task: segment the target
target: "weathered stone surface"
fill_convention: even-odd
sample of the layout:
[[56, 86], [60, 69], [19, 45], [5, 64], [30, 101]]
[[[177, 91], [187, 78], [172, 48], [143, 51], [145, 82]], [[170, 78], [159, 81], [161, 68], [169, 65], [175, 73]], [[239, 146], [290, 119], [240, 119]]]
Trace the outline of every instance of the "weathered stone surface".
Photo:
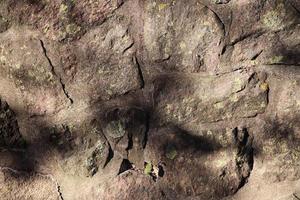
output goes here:
[[164, 129], [153, 130], [149, 132], [148, 144], [145, 153], [145, 160], [150, 163], [156, 166], [160, 165], [163, 166], [163, 173], [162, 178], [158, 177], [158, 183], [164, 189], [168, 188], [175, 191], [178, 194], [183, 194], [187, 196], [199, 196], [206, 199], [217, 199], [234, 193], [243, 185], [250, 174], [253, 163], [253, 152], [251, 138], [246, 129], [240, 129], [236, 128], [232, 130], [206, 130], [201, 132], [200, 135], [191, 135], [179, 129], [166, 128]]
[[44, 0], [39, 1], [35, 0], [24, 0], [20, 1], [14, 0], [5, 0], [1, 2], [2, 18], [6, 20], [8, 25], [9, 24], [28, 25], [36, 28], [50, 39], [63, 42], [77, 39], [86, 32], [86, 29], [102, 23], [122, 4], [123, 0], [118, 0], [108, 1], [104, 0], [75, 2], [71, 0], [56, 0], [52, 1]]
[[[117, 95], [123, 94], [131, 90], [138, 89], [141, 87], [140, 77], [138, 71], [138, 65], [135, 63], [134, 52], [131, 48], [134, 42], [128, 33], [128, 29], [126, 24], [122, 24], [122, 20], [118, 19], [114, 19], [100, 28], [92, 31], [79, 41], [78, 46], [79, 51], [78, 55], [82, 61], [74, 80], [82, 79], [81, 84], [86, 87], [86, 90], [95, 93], [87, 96], [97, 97], [105, 100]], [[90, 66], [88, 70], [84, 69], [86, 66]], [[77, 88], [83, 88], [80, 84]], [[86, 76], [88, 81], [84, 81]], [[81, 91], [79, 91], [81, 95]]]
[[58, 189], [55, 181], [53, 177], [42, 174], [29, 174], [25, 172], [17, 171], [12, 170], [8, 168], [1, 168], [0, 175], [0, 182], [2, 186], [0, 189], [1, 198], [4, 200], [17, 199], [44, 199], [55, 200], [60, 199], [59, 188]]
[[219, 76], [220, 77], [212, 76], [203, 76], [193, 75], [184, 77], [176, 75], [172, 76], [164, 76], [154, 81], [154, 87], [157, 88], [156, 97], [155, 101], [157, 105], [155, 109], [158, 122], [172, 122], [178, 124], [190, 121], [197, 122], [214, 122], [227, 119], [253, 117], [260, 113], [263, 113], [268, 103], [268, 85], [266, 82], [259, 80], [258, 75], [247, 71], [240, 70], [235, 72]]
[[40, 38], [41, 36], [36, 32], [31, 31], [25, 28], [15, 28], [3, 33], [0, 38], [1, 50], [0, 63], [1, 61], [1, 79], [8, 79], [22, 94], [22, 99], [28, 112], [32, 115], [37, 115], [52, 114], [59, 111], [61, 109], [68, 103], [65, 97], [63, 86], [53, 67], [49, 61]]
[[112, 180], [110, 180], [112, 184], [108, 185], [106, 190], [102, 194], [105, 198], [110, 199], [164, 199], [166, 198], [163, 192], [160, 192], [155, 184], [153, 184], [151, 177], [138, 173], [134, 171], [126, 171], [128, 172], [124, 173]]
[[66, 174], [82, 177], [87, 176], [92, 176], [103, 169], [111, 158], [110, 146], [108, 142], [104, 136], [98, 122], [94, 120], [91, 122], [86, 122], [79, 126], [77, 125], [71, 127], [64, 125], [60, 127], [53, 127], [43, 130], [43, 134], [48, 135], [48, 141], [52, 148], [54, 148], [56, 153], [58, 157], [59, 162], [61, 162], [60, 166]]
[[216, 14], [200, 2], [194, 1], [170, 1], [162, 2], [154, 0], [155, 1], [145, 1], [144, 6], [145, 6], [144, 37], [144, 45], [145, 45], [143, 58], [146, 65], [149, 66], [150, 70], [156, 69], [158, 71], [196, 72], [203, 71], [208, 67], [210, 67], [215, 64], [213, 59], [218, 55], [218, 47], [224, 32], [224, 28], [220, 20]]
[[74, 102], [84, 102], [84, 104], [101, 100], [108, 100], [114, 97], [139, 89], [142, 85], [142, 79], [140, 75], [138, 65], [136, 62], [134, 46], [134, 41], [132, 37], [128, 32], [128, 28], [130, 21], [123, 16], [114, 16], [103, 24], [87, 33], [79, 40], [69, 45], [60, 46], [57, 44], [54, 49], [50, 44], [49, 49], [49, 56], [66, 86], [67, 90]]
[[299, 144], [300, 132], [299, 60], [300, 38], [299, 15], [300, 5], [297, 0], [200, 0], [181, 1], [161, 0], [79, 0], [1, 0], [0, 5], [0, 98], [8, 103], [9, 107], [2, 101], [0, 105], [0, 169], [3, 180], [0, 184], [1, 198], [6, 199], [168, 199], [280, 200], [300, 198]]

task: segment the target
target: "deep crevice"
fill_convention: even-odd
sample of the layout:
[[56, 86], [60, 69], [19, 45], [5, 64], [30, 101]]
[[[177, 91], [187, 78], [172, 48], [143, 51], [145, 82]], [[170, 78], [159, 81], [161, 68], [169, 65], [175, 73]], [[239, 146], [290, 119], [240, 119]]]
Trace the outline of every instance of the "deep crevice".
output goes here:
[[146, 126], [145, 132], [142, 144], [143, 148], [145, 149], [148, 141], [148, 135], [150, 127], [150, 116], [148, 112], [146, 112], [146, 122], [145, 126]]
[[255, 60], [262, 54], [263, 50], [260, 51], [254, 55], [251, 59], [252, 61]]
[[129, 46], [124, 49], [122, 53], [125, 54], [126, 52], [127, 51], [133, 47], [134, 43], [133, 41]]
[[123, 159], [123, 160], [120, 166], [118, 174], [119, 175], [124, 172], [128, 170], [133, 169], [132, 163], [127, 159]]
[[139, 76], [140, 77], [141, 85], [141, 89], [143, 89], [145, 84], [143, 73], [140, 65], [138, 60], [136, 56], [134, 57], [134, 61], [137, 67]]
[[[235, 160], [237, 167], [237, 171], [241, 179], [241, 180], [237, 189], [235, 192], [236, 192], [246, 184], [250, 176], [253, 169], [254, 161], [254, 153], [252, 143], [253, 139], [249, 134], [246, 128], [242, 128], [242, 131], [237, 128], [235, 128], [232, 133], [233, 133], [234, 139], [238, 149], [237, 156]], [[247, 166], [245, 169], [244, 165], [248, 165], [249, 169], [248, 168], [247, 174], [245, 174], [245, 170], [247, 170]]]
[[109, 142], [109, 141], [105, 135], [106, 134], [102, 134], [106, 141], [108, 145], [108, 152], [109, 150], [108, 155], [105, 162], [103, 167], [107, 166], [108, 163], [113, 159], [114, 155], [114, 151], [113, 151], [110, 143]]

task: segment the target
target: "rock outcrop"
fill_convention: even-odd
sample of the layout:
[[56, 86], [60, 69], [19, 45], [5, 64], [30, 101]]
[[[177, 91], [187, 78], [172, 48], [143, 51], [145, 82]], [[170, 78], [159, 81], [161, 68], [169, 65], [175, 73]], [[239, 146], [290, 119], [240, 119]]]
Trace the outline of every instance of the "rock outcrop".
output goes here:
[[0, 199], [125, 199], [146, 199], [253, 200], [279, 200], [300, 199], [300, 92], [300, 34], [299, 17], [300, 3], [296, 0], [146, 0], [0, 0]]

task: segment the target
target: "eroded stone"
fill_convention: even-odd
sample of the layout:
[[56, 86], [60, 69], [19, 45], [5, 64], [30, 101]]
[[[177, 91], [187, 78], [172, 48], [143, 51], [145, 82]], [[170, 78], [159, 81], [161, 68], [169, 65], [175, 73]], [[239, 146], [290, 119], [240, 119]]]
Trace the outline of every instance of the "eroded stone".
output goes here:
[[142, 170], [144, 162], [142, 156], [144, 148], [146, 144], [147, 135], [147, 116], [146, 112], [140, 109], [136, 108], [117, 108], [107, 113], [104, 120], [103, 131], [112, 146], [113, 151], [114, 151], [121, 155], [125, 159], [127, 159]]
[[[199, 135], [192, 135], [179, 129], [168, 128], [149, 131], [148, 143], [145, 152], [145, 158], [146, 162], [157, 166], [164, 163], [164, 175], [158, 182], [162, 188], [172, 188], [179, 194], [184, 194], [187, 196], [198, 196], [202, 198], [211, 199], [221, 198], [234, 193], [242, 186], [244, 185], [251, 172], [253, 163], [253, 155], [252, 140], [246, 129], [237, 128], [229, 130], [210, 130], [204, 131]], [[222, 134], [223, 139], [219, 138]]]

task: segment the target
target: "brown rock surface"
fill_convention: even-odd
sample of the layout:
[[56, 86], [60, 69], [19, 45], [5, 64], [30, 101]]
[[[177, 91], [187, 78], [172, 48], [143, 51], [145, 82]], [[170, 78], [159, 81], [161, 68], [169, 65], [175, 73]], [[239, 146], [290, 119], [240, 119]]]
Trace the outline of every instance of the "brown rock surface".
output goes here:
[[300, 3], [296, 0], [146, 0], [0, 0], [0, 199], [92, 199], [131, 199], [137, 199], [253, 200], [300, 200], [300, 32], [299, 17]]

